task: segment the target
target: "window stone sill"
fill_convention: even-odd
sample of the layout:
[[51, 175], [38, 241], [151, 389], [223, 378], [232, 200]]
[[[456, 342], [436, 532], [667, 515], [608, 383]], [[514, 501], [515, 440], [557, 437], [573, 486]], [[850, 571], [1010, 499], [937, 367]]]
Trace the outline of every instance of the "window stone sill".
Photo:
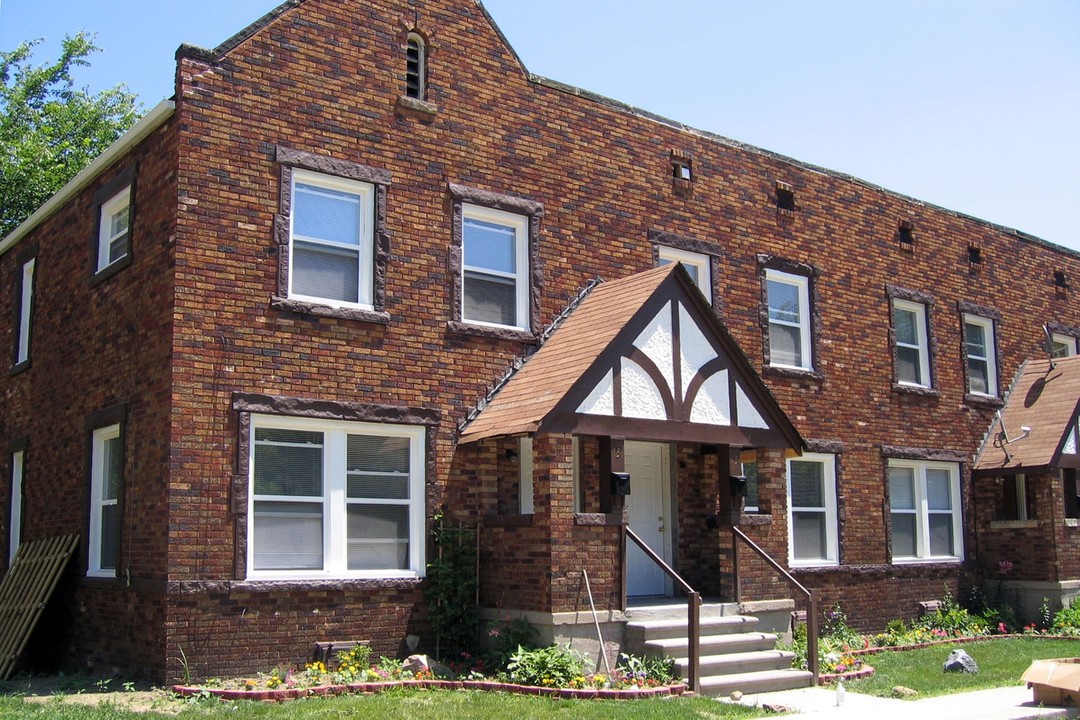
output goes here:
[[1025, 529], [1033, 529], [1038, 528], [1038, 520], [1001, 520], [999, 521], [992, 521], [990, 524], [990, 530]]
[[993, 396], [971, 394], [965, 394], [964, 401], [969, 404], [995, 409], [1004, 407], [1004, 402], [1001, 398]]
[[537, 337], [531, 332], [510, 328], [491, 327], [467, 323], [459, 321], [448, 321], [447, 330], [454, 334], [531, 343], [537, 343]]
[[740, 521], [740, 525], [751, 526], [756, 526], [771, 525], [773, 521], [772, 515], [762, 514], [758, 512], [745, 512], [741, 514]]
[[936, 398], [940, 398], [941, 392], [933, 388], [919, 386], [915, 386], [893, 383], [893, 391], [899, 393], [917, 397]]
[[397, 103], [397, 109], [424, 116], [432, 117], [436, 114], [438, 109], [436, 105], [419, 99], [406, 96], [399, 96]]
[[824, 380], [825, 376], [820, 372], [810, 369], [804, 369], [781, 366], [766, 365], [762, 367], [763, 375], [820, 382]]
[[575, 513], [575, 525], [582, 526], [620, 526], [628, 524], [628, 515], [624, 512], [616, 512], [612, 513]]
[[32, 361], [30, 358], [12, 366], [9, 370], [9, 376], [15, 376], [29, 369], [32, 365]]
[[132, 257], [130, 252], [118, 260], [96, 272], [89, 280], [89, 287], [96, 287], [117, 274], [132, 264]]
[[392, 319], [389, 313], [364, 309], [335, 307], [294, 300], [277, 296], [272, 296], [270, 305], [273, 309], [284, 311], [315, 315], [323, 317], [332, 317], [362, 322], [388, 325]]

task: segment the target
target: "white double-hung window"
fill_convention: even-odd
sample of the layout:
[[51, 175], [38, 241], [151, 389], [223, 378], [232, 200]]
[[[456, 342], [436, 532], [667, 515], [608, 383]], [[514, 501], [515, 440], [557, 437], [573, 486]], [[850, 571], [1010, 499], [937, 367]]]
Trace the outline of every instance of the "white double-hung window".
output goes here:
[[658, 265], [665, 265], [677, 262], [682, 264], [695, 284], [704, 295], [709, 304], [713, 303], [712, 294], [711, 261], [709, 256], [704, 254], [665, 246], [657, 246]]
[[374, 252], [373, 248], [374, 188], [371, 184], [294, 168], [292, 173], [291, 224], [289, 262], [289, 297], [332, 306], [354, 306], [368, 308], [372, 307]]
[[248, 559], [248, 576], [255, 579], [296, 578], [419, 577], [424, 575], [424, 427], [253, 415], [251, 428]]
[[898, 384], [929, 388], [931, 384], [926, 306], [920, 303], [894, 298], [892, 302], [893, 328], [895, 335], [896, 373]]
[[1055, 358], [1072, 356], [1077, 354], [1077, 338], [1073, 336], [1059, 333], [1052, 333], [1050, 341], [1050, 347], [1051, 355]]
[[894, 563], [963, 559], [961, 504], [958, 466], [954, 463], [889, 459], [888, 466], [892, 536], [892, 555]]
[[968, 392], [976, 395], [997, 396], [998, 390], [994, 328], [994, 323], [992, 319], [975, 315], [964, 314], [965, 345], [967, 368]]
[[462, 273], [462, 321], [527, 330], [529, 326], [528, 278], [529, 274], [528, 239], [528, 218], [523, 215], [467, 204], [462, 207], [463, 256]]
[[101, 205], [100, 211], [98, 245], [97, 272], [102, 270], [128, 255], [130, 246], [131, 186], [129, 185]]
[[8, 566], [10, 566], [16, 554], [21, 542], [22, 510], [22, 498], [25, 451], [17, 451], [11, 454], [11, 497], [9, 531], [9, 549]]
[[789, 459], [787, 463], [788, 489], [789, 560], [792, 566], [808, 566], [837, 565], [839, 560], [838, 548], [835, 456], [830, 454], [807, 453], [798, 458]]
[[23, 264], [20, 280], [19, 301], [19, 323], [17, 331], [15, 353], [15, 364], [20, 365], [30, 360], [30, 349], [34, 296], [34, 283], [36, 259], [32, 258]]
[[88, 577], [116, 577], [120, 546], [120, 527], [121, 509], [119, 502], [122, 489], [123, 463], [123, 446], [120, 424], [96, 429], [92, 436], [90, 518], [88, 560]]
[[809, 297], [809, 278], [769, 269], [766, 273], [769, 326], [769, 352], [771, 365], [809, 370], [813, 368], [812, 360]]

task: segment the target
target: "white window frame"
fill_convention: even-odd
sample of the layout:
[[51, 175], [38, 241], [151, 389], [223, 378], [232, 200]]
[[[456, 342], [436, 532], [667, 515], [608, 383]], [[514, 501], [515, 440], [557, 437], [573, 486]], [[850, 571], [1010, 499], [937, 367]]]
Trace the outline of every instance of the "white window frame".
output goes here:
[[103, 497], [105, 492], [106, 442], [121, 437], [121, 427], [119, 423], [94, 430], [92, 437], [91, 482], [88, 565], [87, 577], [113, 578], [117, 576], [117, 569], [102, 567], [103, 517], [104, 507], [118, 505], [119, 498], [106, 499]]
[[[382, 579], [425, 577], [426, 524], [425, 519], [425, 480], [426, 428], [419, 426], [325, 420], [321, 419], [267, 415], [251, 415], [248, 465], [247, 578], [254, 580], [280, 580], [377, 578]], [[260, 501], [279, 501], [289, 496], [255, 495], [255, 430], [263, 428], [323, 432], [323, 495], [321, 499], [308, 497], [302, 498], [306, 502], [323, 504], [323, 568], [319, 570], [258, 570], [255, 566], [255, 502]], [[409, 569], [348, 570], [347, 510], [348, 506], [346, 464], [348, 435], [371, 435], [409, 439], [409, 497], [407, 501], [364, 499], [365, 504], [407, 504], [409, 508]]]
[[[354, 308], [372, 310], [374, 293], [374, 216], [375, 188], [373, 184], [301, 169], [293, 168], [291, 174], [291, 190], [289, 232], [289, 277], [288, 298], [336, 308]], [[312, 185], [329, 190], [346, 193], [357, 196], [359, 200], [360, 214], [358, 231], [360, 236], [356, 245], [341, 244], [320, 239], [298, 236], [294, 230], [297, 210], [296, 191], [298, 183]], [[309, 244], [358, 253], [358, 301], [354, 302], [305, 294], [294, 291], [294, 282], [296, 278], [296, 259], [295, 244], [298, 239]]]
[[34, 283], [36, 264], [36, 258], [31, 258], [23, 264], [21, 278], [21, 290], [16, 359], [16, 365], [30, 360], [30, 347], [32, 327], [32, 314], [34, 298]]
[[[129, 185], [102, 204], [100, 209], [97, 266], [98, 272], [121, 260], [131, 253], [130, 240], [131, 229], [130, 224], [131, 186]], [[112, 218], [125, 210], [128, 210], [128, 223], [122, 231], [115, 234], [111, 233]], [[110, 260], [112, 243], [126, 235], [128, 239], [128, 249], [116, 259]]]
[[657, 245], [657, 254], [659, 265], [663, 265], [676, 262], [681, 263], [685, 266], [695, 267], [697, 279], [695, 283], [709, 304], [713, 305], [713, 286], [711, 272], [711, 258], [705, 254], [674, 248], [669, 246]]
[[[963, 519], [960, 488], [959, 467], [957, 463], [930, 461], [920, 461], [901, 459], [888, 459], [887, 468], [908, 468], [913, 470], [914, 484], [914, 509], [894, 509], [890, 499], [890, 528], [892, 524], [892, 515], [901, 514], [915, 515], [916, 556], [897, 556], [894, 549], [892, 564], [914, 564], [936, 562], [958, 562], [964, 560], [963, 532]], [[953, 545], [956, 555], [931, 555], [929, 548], [929, 514], [945, 514], [945, 511], [930, 511], [926, 491], [926, 474], [929, 469], [944, 470], [949, 473], [950, 483], [950, 499], [951, 509], [947, 512], [952, 515]]]
[[[508, 327], [521, 330], [528, 330], [530, 325], [529, 284], [530, 271], [529, 264], [529, 217], [522, 215], [466, 203], [462, 203], [462, 254], [460, 283], [462, 288], [460, 313], [463, 322], [476, 325], [495, 327]], [[515, 322], [512, 326], [469, 318], [466, 313], [466, 276], [469, 273], [507, 280], [513, 280], [515, 287]], [[512, 229], [514, 233], [514, 247], [516, 272], [510, 273], [468, 265], [466, 261], [468, 240], [466, 226], [469, 219], [495, 224]]]
[[534, 513], [534, 474], [533, 447], [532, 436], [522, 436], [519, 443], [519, 513], [525, 515], [530, 515]]
[[[996, 345], [995, 322], [990, 318], [969, 314], [964, 314], [964, 337], [965, 359], [968, 365], [967, 375], [968, 383], [968, 392], [973, 395], [992, 397], [998, 397], [998, 381], [996, 355]], [[980, 392], [972, 389], [972, 380], [970, 372], [970, 364], [972, 360], [985, 363], [987, 368], [987, 376], [988, 392]], [[967, 343], [967, 324], [981, 327], [986, 351], [986, 356], [973, 355]]]
[[[835, 455], [822, 453], [804, 453], [802, 456], [788, 459], [786, 463], [787, 510], [789, 562], [790, 567], [839, 566], [838, 527]], [[791, 487], [792, 469], [793, 461], [822, 464], [822, 472], [824, 507], [793, 507]], [[824, 516], [826, 532], [826, 556], [822, 558], [795, 558], [795, 533], [794, 516], [795, 512], [804, 513], [818, 513]]]
[[[1054, 332], [1051, 336], [1051, 348], [1054, 357], [1067, 357], [1077, 355], [1077, 338], [1073, 336]], [[1063, 353], [1059, 354], [1063, 349]]]
[[17, 451], [11, 454], [11, 506], [9, 530], [9, 555], [8, 564], [9, 568], [14, 559], [21, 542], [22, 510], [22, 498], [25, 455], [25, 451]]
[[[775, 283], [793, 286], [797, 290], [798, 297], [800, 322], [796, 323], [772, 318], [770, 293], [766, 292], [769, 313], [770, 339], [770, 366], [786, 367], [804, 370], [813, 370], [813, 354], [809, 296], [809, 280], [807, 276], [791, 274], [771, 269], [766, 269], [766, 286], [767, 290], [770, 283]], [[798, 328], [802, 353], [802, 363], [794, 365], [778, 362], [772, 350], [772, 337], [771, 328], [773, 324]]]
[[[928, 388], [932, 387], [929, 348], [929, 335], [926, 306], [924, 304], [893, 297], [891, 305], [892, 316], [891, 320], [895, 335], [896, 324], [895, 317], [897, 311], [909, 312], [915, 314], [915, 323], [917, 338], [917, 344], [902, 343], [897, 336], [894, 341], [897, 349], [897, 368], [896, 375], [898, 384], [906, 386]], [[924, 380], [920, 383], [900, 378], [899, 371], [899, 348], [916, 349], [919, 353], [919, 362], [920, 374]]]

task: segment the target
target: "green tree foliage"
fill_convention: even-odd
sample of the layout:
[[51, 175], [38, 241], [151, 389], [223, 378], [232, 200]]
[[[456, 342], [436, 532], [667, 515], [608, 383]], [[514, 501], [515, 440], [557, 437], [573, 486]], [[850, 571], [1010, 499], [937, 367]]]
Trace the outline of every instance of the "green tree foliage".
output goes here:
[[98, 50], [90, 35], [81, 32], [64, 38], [59, 59], [54, 63], [35, 66], [31, 64], [34, 49], [42, 40], [24, 42], [10, 52], [0, 52], [0, 239], [8, 234], [136, 122], [140, 111], [135, 96], [122, 84], [93, 95], [86, 89], [75, 89], [72, 71], [77, 67], [90, 65], [87, 58]]

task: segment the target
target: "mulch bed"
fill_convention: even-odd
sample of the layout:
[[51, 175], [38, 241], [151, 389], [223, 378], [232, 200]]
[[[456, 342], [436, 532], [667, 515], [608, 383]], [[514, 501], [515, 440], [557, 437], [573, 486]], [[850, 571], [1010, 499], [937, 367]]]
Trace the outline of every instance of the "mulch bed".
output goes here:
[[321, 697], [351, 694], [374, 694], [396, 688], [491, 691], [536, 696], [546, 696], [565, 699], [633, 700], [677, 696], [688, 692], [684, 683], [652, 688], [612, 690], [606, 689], [580, 689], [532, 687], [492, 681], [408, 680], [387, 682], [358, 683], [312, 687], [248, 690], [176, 685], [171, 689], [182, 697], [197, 697], [209, 694], [222, 700], [248, 700], [270, 702], [278, 702], [307, 697]]

